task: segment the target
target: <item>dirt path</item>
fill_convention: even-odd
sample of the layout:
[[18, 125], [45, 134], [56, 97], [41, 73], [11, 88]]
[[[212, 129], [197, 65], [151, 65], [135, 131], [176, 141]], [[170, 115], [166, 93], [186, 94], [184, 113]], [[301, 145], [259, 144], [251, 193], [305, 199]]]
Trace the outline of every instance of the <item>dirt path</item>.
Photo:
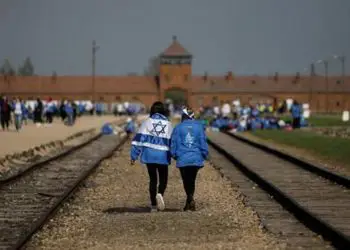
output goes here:
[[169, 183], [165, 198], [168, 211], [152, 213], [146, 212], [149, 204], [148, 197], [148, 179], [146, 170], [142, 165], [129, 166], [129, 145], [127, 145], [110, 160], [104, 162], [94, 175], [90, 178], [72, 200], [64, 206], [55, 218], [38, 233], [29, 245], [27, 249], [284, 249], [285, 245], [277, 242], [275, 237], [260, 230], [258, 218], [250, 208], [244, 206], [241, 199], [240, 193], [233, 189], [228, 181], [224, 180], [216, 170], [208, 164], [199, 173], [196, 198], [199, 211], [193, 212], [180, 212], [185, 198], [181, 180], [177, 168], [171, 166]]
[[98, 128], [102, 126], [105, 122], [109, 122], [114, 120], [117, 118], [114, 116], [107, 116], [109, 115], [100, 117], [94, 116], [85, 116], [78, 118], [76, 124], [71, 127], [66, 126], [62, 123], [60, 119], [56, 118], [52, 126], [48, 127], [44, 126], [40, 127], [36, 127], [32, 122], [29, 122], [28, 125], [24, 125], [20, 132], [16, 132], [12, 126], [10, 132], [0, 130], [0, 157], [13, 153], [23, 151], [38, 145], [47, 143], [54, 140], [58, 140], [63, 139], [80, 131], [89, 129], [94, 128]]

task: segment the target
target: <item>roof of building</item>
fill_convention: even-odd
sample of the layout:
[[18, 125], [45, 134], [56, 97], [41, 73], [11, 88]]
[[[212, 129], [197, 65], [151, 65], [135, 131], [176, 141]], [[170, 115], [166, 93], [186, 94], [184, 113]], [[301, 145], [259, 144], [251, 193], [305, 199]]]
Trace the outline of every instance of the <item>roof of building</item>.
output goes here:
[[176, 36], [173, 36], [173, 40], [170, 46], [165, 50], [161, 53], [161, 56], [191, 56], [191, 55], [178, 41]]

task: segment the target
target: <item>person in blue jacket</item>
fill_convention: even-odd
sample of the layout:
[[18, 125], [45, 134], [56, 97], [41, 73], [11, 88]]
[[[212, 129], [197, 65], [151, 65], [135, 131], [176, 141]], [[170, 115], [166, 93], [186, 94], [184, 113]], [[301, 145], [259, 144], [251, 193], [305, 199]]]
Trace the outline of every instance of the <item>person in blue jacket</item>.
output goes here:
[[96, 114], [99, 116], [101, 116], [103, 112], [103, 104], [101, 103], [96, 103], [96, 107], [95, 105], [96, 110]]
[[296, 101], [295, 100], [291, 108], [291, 112], [293, 120], [292, 125], [293, 125], [293, 129], [297, 129], [300, 128], [300, 122], [302, 114], [302, 109], [300, 104]]
[[132, 118], [130, 117], [128, 118], [127, 119], [127, 123], [125, 127], [125, 132], [129, 135], [135, 133], [135, 124]]
[[188, 108], [184, 108], [182, 112], [182, 120], [180, 124], [175, 127], [171, 139], [171, 152], [172, 156], [176, 161], [176, 166], [180, 171], [184, 187], [187, 197], [184, 209], [184, 211], [190, 210], [195, 212], [196, 208], [194, 198], [196, 177], [198, 172], [204, 165], [204, 161], [208, 156], [208, 146], [204, 129], [202, 124], [198, 121], [194, 120], [194, 112]]
[[64, 107], [64, 110], [66, 114], [68, 119], [67, 120], [67, 124], [68, 126], [72, 126], [74, 122], [73, 117], [73, 110], [72, 103], [69, 101], [68, 103], [67, 101]]
[[[149, 189], [151, 204], [151, 212], [165, 209], [165, 205], [163, 197], [167, 186], [168, 178], [168, 167], [171, 162], [170, 145], [170, 141], [173, 128], [171, 123], [167, 117], [167, 110], [162, 102], [155, 102], [150, 109], [150, 117], [143, 122], [132, 141], [131, 154], [130, 152], [131, 160], [131, 165], [134, 165], [136, 160], [140, 157], [141, 164], [146, 164], [149, 176]], [[157, 189], [158, 181], [158, 175], [159, 177], [159, 185]]]

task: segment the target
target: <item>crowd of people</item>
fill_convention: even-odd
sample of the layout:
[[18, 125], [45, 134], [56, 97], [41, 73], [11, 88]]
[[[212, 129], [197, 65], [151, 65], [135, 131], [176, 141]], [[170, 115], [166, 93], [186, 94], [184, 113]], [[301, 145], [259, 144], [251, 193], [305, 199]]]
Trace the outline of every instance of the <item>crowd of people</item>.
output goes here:
[[[43, 100], [39, 98], [35, 100], [27, 100], [25, 101], [19, 97], [13, 98], [9, 98], [6, 96], [0, 96], [0, 114], [1, 126], [3, 131], [9, 130], [12, 125], [18, 131], [20, 131], [24, 125], [31, 121], [39, 127], [43, 125], [49, 126], [53, 123], [54, 119], [60, 119], [66, 126], [72, 126], [75, 124], [77, 117], [87, 114], [100, 116], [107, 112], [106, 104], [99, 102], [94, 103], [90, 101], [79, 101], [65, 100], [57, 101], [50, 98]], [[126, 102], [113, 105], [113, 113], [116, 115], [123, 115], [127, 114], [129, 115], [137, 113], [144, 112], [144, 106], [137, 103], [130, 103]]]
[[200, 114], [205, 124], [214, 130], [227, 129], [231, 129], [238, 132], [249, 131], [254, 131], [260, 129], [283, 129], [290, 130], [308, 126], [308, 118], [310, 114], [309, 106], [306, 104], [303, 105], [294, 100], [290, 101], [286, 101], [282, 102], [276, 107], [270, 104], [261, 104], [240, 106], [239, 101], [234, 101], [231, 105], [225, 102], [221, 107], [217, 106], [204, 109], [202, 107]]

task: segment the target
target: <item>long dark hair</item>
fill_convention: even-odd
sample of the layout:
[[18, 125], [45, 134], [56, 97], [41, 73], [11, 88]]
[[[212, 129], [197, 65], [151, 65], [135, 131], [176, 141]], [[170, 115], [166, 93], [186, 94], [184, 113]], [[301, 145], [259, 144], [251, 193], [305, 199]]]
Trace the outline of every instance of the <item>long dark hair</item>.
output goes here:
[[168, 114], [166, 113], [168, 113], [163, 103], [159, 101], [156, 101], [158, 102], [153, 103], [150, 110], [150, 116], [151, 116], [157, 113], [162, 115], [167, 116]]

